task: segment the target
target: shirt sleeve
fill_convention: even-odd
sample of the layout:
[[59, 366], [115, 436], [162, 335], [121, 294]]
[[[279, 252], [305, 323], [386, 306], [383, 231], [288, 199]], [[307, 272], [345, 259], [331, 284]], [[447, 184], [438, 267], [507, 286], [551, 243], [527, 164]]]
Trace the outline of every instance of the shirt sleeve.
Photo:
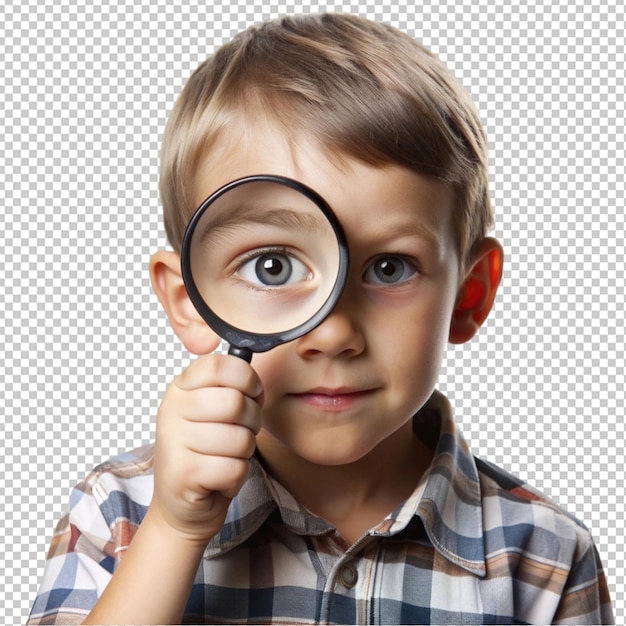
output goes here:
[[111, 578], [115, 563], [115, 549], [109, 526], [94, 496], [92, 486], [88, 480], [76, 486], [71, 495], [69, 510], [59, 522], [53, 535], [40, 588], [29, 617], [27, 625], [68, 624], [79, 624], [91, 610]]
[[591, 538], [586, 546], [570, 571], [554, 620], [554, 624], [615, 624], [607, 582], [597, 550]]

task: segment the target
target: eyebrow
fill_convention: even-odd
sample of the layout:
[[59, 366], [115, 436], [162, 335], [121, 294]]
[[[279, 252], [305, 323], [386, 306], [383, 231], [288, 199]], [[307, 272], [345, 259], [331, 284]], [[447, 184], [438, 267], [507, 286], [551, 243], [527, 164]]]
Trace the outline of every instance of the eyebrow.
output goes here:
[[414, 237], [423, 240], [429, 245], [439, 250], [442, 244], [441, 237], [435, 230], [425, 225], [411, 221], [409, 222], [400, 222], [390, 225], [386, 228], [385, 233], [389, 240], [406, 237]]
[[207, 223], [202, 229], [200, 241], [204, 241], [210, 237], [218, 236], [231, 230], [256, 224], [275, 226], [289, 230], [297, 230], [303, 232], [329, 234], [331, 225], [322, 211], [317, 215], [288, 208], [274, 208], [268, 209], [251, 207], [247, 205], [241, 204], [226, 212], [222, 211]]

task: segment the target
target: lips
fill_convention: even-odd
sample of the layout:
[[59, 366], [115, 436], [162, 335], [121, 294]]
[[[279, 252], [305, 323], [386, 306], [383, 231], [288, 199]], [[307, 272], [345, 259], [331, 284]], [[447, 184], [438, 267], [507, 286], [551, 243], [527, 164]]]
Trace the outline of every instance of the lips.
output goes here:
[[343, 387], [334, 389], [324, 388], [315, 388], [303, 393], [291, 394], [292, 397], [310, 406], [326, 410], [337, 411], [346, 410], [355, 407], [361, 402], [368, 399], [375, 392], [372, 389], [358, 390]]

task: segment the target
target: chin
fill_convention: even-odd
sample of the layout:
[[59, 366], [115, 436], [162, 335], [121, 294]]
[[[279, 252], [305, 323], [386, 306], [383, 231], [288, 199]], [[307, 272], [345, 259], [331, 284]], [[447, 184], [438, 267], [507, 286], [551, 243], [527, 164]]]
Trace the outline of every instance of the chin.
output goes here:
[[302, 458], [310, 463], [322, 466], [336, 467], [356, 463], [365, 457], [376, 446], [366, 447], [367, 446], [347, 445], [339, 441], [334, 441], [331, 446], [327, 441], [318, 446], [305, 445], [301, 446], [290, 446], [294, 454]]

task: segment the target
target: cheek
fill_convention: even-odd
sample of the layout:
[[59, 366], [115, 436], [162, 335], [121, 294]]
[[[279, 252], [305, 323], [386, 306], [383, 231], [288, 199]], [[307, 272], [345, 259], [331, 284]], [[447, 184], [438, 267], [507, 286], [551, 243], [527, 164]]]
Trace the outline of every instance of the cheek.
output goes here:
[[252, 360], [251, 364], [260, 378], [264, 388], [266, 400], [266, 404], [281, 390], [286, 380], [289, 380], [290, 344], [286, 344], [277, 347], [267, 352], [254, 354]]
[[425, 289], [418, 295], [404, 301], [386, 302], [377, 303], [372, 309], [375, 313], [370, 328], [379, 329], [378, 336], [388, 338], [389, 341], [402, 343], [403, 338], [407, 338], [412, 346], [421, 346], [425, 347], [440, 343], [447, 343], [451, 317], [454, 305], [455, 293], [451, 290], [446, 289], [438, 293], [430, 293]]
[[386, 364], [395, 371], [394, 379], [420, 379], [425, 376], [429, 377], [439, 370], [447, 342], [448, 331], [446, 326], [416, 321], [413, 326], [405, 324], [402, 332], [380, 334], [375, 350], [379, 355], [386, 354]]
[[390, 310], [379, 317], [377, 325], [379, 332], [370, 332], [372, 354], [386, 355], [386, 361], [396, 372], [399, 377], [409, 377], [425, 376], [429, 378], [438, 373], [448, 343], [450, 323], [454, 302], [454, 294], [450, 295], [446, 292], [438, 298], [425, 299], [415, 302], [413, 306], [403, 307], [393, 314]]

